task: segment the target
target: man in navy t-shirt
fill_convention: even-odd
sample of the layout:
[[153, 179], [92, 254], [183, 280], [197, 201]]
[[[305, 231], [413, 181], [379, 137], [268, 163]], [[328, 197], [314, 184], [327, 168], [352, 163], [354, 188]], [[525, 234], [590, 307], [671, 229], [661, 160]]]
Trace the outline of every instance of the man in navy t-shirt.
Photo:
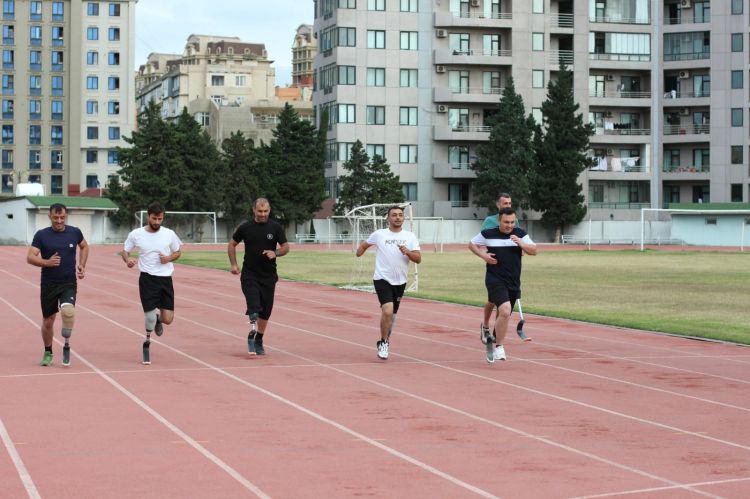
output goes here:
[[[483, 230], [473, 238], [469, 244], [469, 249], [486, 262], [485, 284], [488, 292], [488, 301], [497, 306], [498, 311], [492, 335], [488, 335], [484, 340], [487, 348], [486, 357], [488, 362], [506, 359], [503, 343], [507, 330], [510, 315], [517, 300], [520, 296], [521, 286], [520, 282], [522, 254], [534, 255], [538, 252], [535, 244], [524, 230], [515, 226], [517, 213], [511, 208], [502, 208], [499, 213], [499, 227]], [[493, 344], [497, 345], [493, 352]]]
[[[42, 367], [51, 365], [53, 358], [52, 346], [54, 333], [53, 328], [58, 310], [62, 316], [62, 335], [66, 341], [63, 350], [63, 365], [68, 366], [70, 362], [70, 351], [69, 340], [75, 320], [75, 302], [77, 290], [77, 279], [84, 279], [89, 247], [80, 230], [76, 227], [66, 225], [67, 208], [61, 204], [57, 203], [50, 206], [49, 216], [51, 223], [51, 227], [39, 230], [35, 234], [27, 254], [27, 263], [42, 268], [40, 297], [43, 320], [41, 330], [45, 351], [41, 363]], [[76, 249], [80, 249], [78, 263], [76, 264]]]

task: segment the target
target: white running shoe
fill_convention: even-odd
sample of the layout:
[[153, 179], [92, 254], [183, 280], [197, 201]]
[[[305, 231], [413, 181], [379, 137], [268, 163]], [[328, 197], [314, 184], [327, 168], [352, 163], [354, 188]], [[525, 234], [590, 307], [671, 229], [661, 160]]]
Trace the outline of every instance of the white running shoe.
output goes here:
[[378, 353], [378, 357], [382, 359], [387, 359], [389, 354], [389, 351], [388, 346], [389, 348], [388, 342], [382, 340], [377, 343]]
[[497, 360], [501, 360], [505, 361], [506, 359], [506, 354], [503, 346], [501, 345], [497, 345], [494, 354], [494, 359]]

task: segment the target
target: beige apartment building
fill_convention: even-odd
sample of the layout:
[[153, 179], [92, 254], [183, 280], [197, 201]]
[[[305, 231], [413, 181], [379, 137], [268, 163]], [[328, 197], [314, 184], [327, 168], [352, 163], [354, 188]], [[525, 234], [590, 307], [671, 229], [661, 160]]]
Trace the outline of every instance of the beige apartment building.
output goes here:
[[89, 1], [73, 0], [55, 1], [4, 0], [2, 15], [2, 134], [1, 195], [11, 196], [19, 183], [43, 184], [46, 194], [77, 195], [89, 189], [89, 194], [98, 194], [118, 168], [116, 148], [125, 144], [120, 137], [130, 134], [134, 125], [132, 72], [134, 47], [135, 0]]
[[[146, 63], [140, 67], [136, 79], [136, 105], [141, 111], [150, 100], [161, 104], [163, 118], [169, 120], [176, 118], [185, 107], [206, 130], [215, 142], [219, 144], [233, 132], [241, 131], [257, 144], [270, 142], [277, 120], [277, 115], [287, 101], [276, 97], [275, 70], [263, 44], [242, 42], [239, 38], [193, 34], [188, 37], [183, 54], [150, 54]], [[302, 117], [311, 117], [312, 106], [309, 100], [289, 101]]]
[[312, 88], [314, 80], [314, 71], [313, 67], [314, 59], [317, 54], [317, 41], [313, 35], [313, 25], [303, 24], [298, 27], [292, 48], [292, 86], [303, 88]]
[[[634, 220], [642, 207], [662, 207], [667, 203], [750, 202], [750, 177], [748, 165], [750, 61], [748, 57], [750, 6], [747, 0], [398, 0], [316, 0], [314, 29], [319, 45], [313, 101], [317, 116], [327, 106], [331, 117], [326, 175], [329, 192], [335, 196], [338, 178], [353, 142], [361, 139], [370, 155], [383, 155], [401, 180], [407, 199], [415, 205], [417, 215], [471, 220], [485, 215], [473, 205], [471, 164], [476, 157], [476, 146], [488, 139], [487, 118], [494, 112], [507, 77], [512, 76], [529, 112], [539, 119], [548, 81], [555, 78], [563, 61], [574, 70], [576, 100], [596, 130], [591, 142], [592, 167], [580, 177], [593, 220]], [[513, 186], [497, 186], [510, 192]]]

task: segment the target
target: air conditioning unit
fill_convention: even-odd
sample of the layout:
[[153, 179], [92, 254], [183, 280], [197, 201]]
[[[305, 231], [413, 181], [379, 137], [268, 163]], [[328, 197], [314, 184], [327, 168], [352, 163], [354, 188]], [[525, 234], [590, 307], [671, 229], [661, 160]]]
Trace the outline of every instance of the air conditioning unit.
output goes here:
[[479, 7], [480, 5], [480, 0], [471, 0], [471, 6], [474, 7]]
[[681, 71], [680, 70], [678, 77], [680, 79], [686, 79], [690, 77], [690, 75], [689, 71], [685, 70]]
[[614, 75], [609, 74], [607, 75], [606, 76], [606, 80], [609, 81], [613, 81], [615, 80]]
[[606, 151], [606, 155], [608, 156], [612, 156], [614, 155], [614, 151], [613, 148], [607, 148]]
[[446, 71], [446, 69], [444, 65], [436, 65], [435, 68], [436, 73], [445, 73]]
[[680, 0], [680, 7], [683, 9], [689, 9], [691, 6], [691, 0]]
[[448, 110], [448, 106], [444, 104], [438, 104], [437, 107], [437, 112], [440, 113], [446, 113]]
[[446, 29], [437, 29], [436, 32], [436, 37], [440, 38], [444, 38], [448, 36], [447, 35], [448, 33]]
[[690, 114], [690, 109], [688, 108], [681, 108], [680, 111], [680, 115], [685, 116], [689, 116]]

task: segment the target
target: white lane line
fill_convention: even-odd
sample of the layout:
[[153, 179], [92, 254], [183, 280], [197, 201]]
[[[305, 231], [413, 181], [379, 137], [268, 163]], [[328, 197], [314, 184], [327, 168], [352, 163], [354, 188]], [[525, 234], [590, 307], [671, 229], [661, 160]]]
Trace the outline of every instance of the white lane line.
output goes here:
[[[675, 487], [655, 487], [653, 488], [648, 488], [615, 492], [593, 495], [579, 496], [570, 499], [588, 499], [638, 494], [663, 491], [675, 490]], [[722, 480], [699, 482], [690, 483], [689, 486], [694, 487], [699, 487], [719, 485], [750, 481], [750, 477], [746, 477], [744, 478], [739, 478]]]
[[13, 443], [1, 418], [0, 420], [0, 436], [23, 484], [29, 497], [33, 499], [42, 499], [31, 477]]
[[[224, 471], [247, 489], [258, 497], [265, 499], [271, 499], [261, 489], [247, 479], [217, 456], [201, 445], [201, 444], [168, 420], [142, 400], [104, 372], [94, 365], [81, 355], [74, 351], [73, 353], [75, 357], [142, 409], [164, 426], [174, 433], [206, 458]], [[21, 311], [3, 298], [0, 296], [1, 301], [34, 326], [39, 325]], [[58, 344], [62, 345], [61, 341], [54, 339]], [[76, 308], [82, 308], [79, 304]]]

